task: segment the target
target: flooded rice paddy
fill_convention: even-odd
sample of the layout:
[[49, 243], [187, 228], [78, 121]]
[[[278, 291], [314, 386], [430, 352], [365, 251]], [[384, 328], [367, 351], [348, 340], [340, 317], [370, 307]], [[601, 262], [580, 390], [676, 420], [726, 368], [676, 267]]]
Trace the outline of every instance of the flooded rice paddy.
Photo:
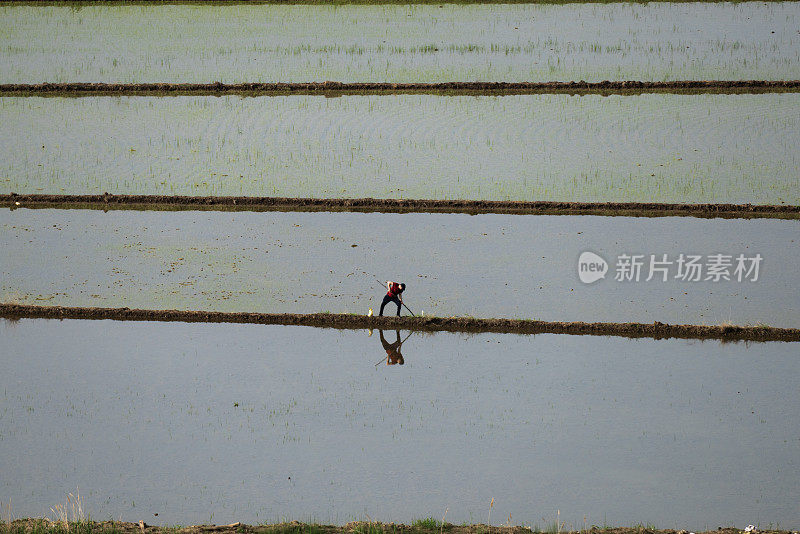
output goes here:
[[312, 197], [436, 198], [445, 199], [800, 204], [800, 156], [800, 99], [794, 94], [720, 95], [647, 94], [631, 96], [568, 95], [466, 96], [405, 95], [373, 96], [180, 97], [0, 98], [0, 120], [6, 127], [0, 130], [0, 191], [22, 193], [220, 195]]
[[687, 80], [730, 79], [800, 79], [800, 36], [796, 33], [800, 16], [792, 2], [691, 3], [661, 2], [547, 5], [291, 5], [171, 5], [2, 6], [0, 12], [0, 83], [79, 82], [253, 82], [262, 81], [301, 82], [330, 80], [356, 82]]
[[[319, 312], [366, 314], [370, 307], [377, 313], [385, 290], [378, 281], [388, 278], [407, 282], [406, 303], [416, 313], [437, 316], [468, 315], [484, 318], [521, 318], [560, 321], [720, 324], [724, 323], [794, 327], [800, 322], [800, 293], [789, 289], [798, 286], [798, 221], [674, 218], [428, 214], [233, 212], [154, 212], [4, 209], [0, 211], [0, 248], [13, 253], [0, 255], [0, 301], [26, 304], [227, 311], [308, 313]], [[678, 279], [678, 255], [702, 255], [700, 263], [709, 263], [711, 254], [762, 256], [757, 281], [750, 275], [738, 281], [730, 267], [731, 280], [708, 281], [704, 270], [700, 281]], [[587, 285], [578, 279], [578, 257], [587, 250], [598, 254], [610, 264], [606, 278]], [[621, 255], [644, 254], [639, 281], [615, 280]], [[660, 261], [667, 255], [666, 277], [658, 269], [648, 282], [651, 253]]]
[[355, 518], [403, 521], [445, 513], [451, 522], [485, 522], [490, 499], [494, 498], [492, 521], [547, 527], [559, 513], [567, 528], [582, 528], [584, 524], [653, 524], [663, 528], [714, 528], [719, 525], [777, 522], [783, 528], [797, 528], [796, 485], [800, 472], [796, 417], [800, 404], [795, 379], [798, 371], [797, 344], [660, 341], [549, 335], [428, 335], [400, 333], [402, 345], [389, 366], [381, 334], [389, 345], [397, 341], [396, 332], [337, 331], [298, 327], [35, 320], [0, 321], [0, 494], [12, 497], [16, 516], [40, 516], [78, 487], [86, 509], [95, 519], [143, 519], [152, 524], [258, 522], [294, 518], [340, 524]]
[[[432, 334], [233, 324], [0, 319], [0, 499], [17, 517], [45, 515], [70, 492], [79, 492], [92, 519], [144, 520], [151, 524], [304, 521], [342, 524], [353, 519], [405, 522], [446, 514], [447, 521], [521, 524], [556, 532], [599, 524], [709, 530], [721, 525], [799, 526], [796, 489], [800, 474], [798, 342], [732, 343], [558, 335]], [[795, 94], [661, 94], [615, 96], [550, 94], [506, 96], [437, 95], [89, 97], [0, 97], [0, 193], [165, 195], [616, 202], [800, 204], [800, 101]], [[386, 277], [408, 283], [404, 301], [418, 315], [563, 321], [796, 326], [800, 323], [798, 220], [415, 213], [36, 210], [2, 208], [0, 220], [0, 303], [286, 313], [378, 313]], [[484, 82], [739, 80], [800, 80], [800, 13], [797, 2], [545, 4], [541, 5], [160, 5], [82, 4], [0, 6], [0, 83], [110, 82]], [[700, 264], [690, 275], [683, 258]]]

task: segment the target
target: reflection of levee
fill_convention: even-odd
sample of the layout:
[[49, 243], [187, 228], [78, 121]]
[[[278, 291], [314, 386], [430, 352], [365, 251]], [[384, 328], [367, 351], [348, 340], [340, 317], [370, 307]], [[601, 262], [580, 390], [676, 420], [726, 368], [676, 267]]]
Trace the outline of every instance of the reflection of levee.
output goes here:
[[345, 95], [384, 94], [486, 95], [555, 94], [576, 94], [624, 95], [650, 93], [704, 94], [772, 93], [800, 91], [800, 80], [678, 80], [661, 82], [651, 81], [609, 81], [591, 82], [581, 81], [559, 82], [473, 82], [407, 83], [364, 82], [350, 83], [335, 82], [281, 83], [133, 83], [127, 84], [78, 82], [30, 84], [0, 84], [0, 96], [64, 96], [73, 97], [96, 96], [214, 96], [230, 94], [249, 96], [317, 95], [332, 97]]
[[587, 202], [406, 199], [339, 198], [241, 197], [229, 196], [207, 197], [146, 195], [115, 195], [106, 193], [101, 195], [15, 194], [0, 194], [0, 207], [21, 208], [38, 208], [123, 210], [127, 209], [245, 211], [332, 211], [398, 213], [466, 213], [583, 215], [661, 217], [688, 216], [702, 218], [769, 218], [800, 219], [800, 205], [642, 203], [638, 202]]
[[347, 329], [397, 329], [423, 331], [484, 332], [527, 334], [548, 333], [583, 335], [617, 336], [635, 338], [670, 338], [769, 341], [800, 341], [800, 329], [764, 326], [704, 325], [673, 325], [656, 322], [651, 324], [637, 323], [609, 323], [555, 322], [513, 319], [481, 319], [469, 317], [381, 317], [347, 314], [279, 314], [232, 312], [164, 310], [148, 310], [124, 308], [110, 308], [43, 306], [11, 304], [0, 304], [0, 317], [11, 318], [93, 319], [143, 321], [233, 323], [292, 325]]

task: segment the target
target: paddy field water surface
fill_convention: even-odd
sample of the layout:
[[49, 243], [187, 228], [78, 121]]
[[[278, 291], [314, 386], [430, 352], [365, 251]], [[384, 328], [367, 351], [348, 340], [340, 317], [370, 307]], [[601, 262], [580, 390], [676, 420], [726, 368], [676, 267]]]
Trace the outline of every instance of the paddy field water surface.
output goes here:
[[[292, 327], [24, 319], [0, 322], [0, 472], [0, 494], [18, 516], [40, 516], [78, 487], [86, 510], [99, 520], [109, 517], [153, 524], [248, 523], [294, 518], [342, 524], [357, 517], [409, 522], [417, 517], [446, 515], [452, 522], [485, 522], [490, 498], [495, 498], [491, 522], [547, 526], [559, 516], [568, 529], [589, 524], [653, 524], [663, 528], [714, 529], [713, 525], [776, 524], [797, 529], [795, 486], [800, 473], [796, 415], [800, 405], [795, 379], [798, 369], [797, 344], [664, 341], [546, 335], [410, 335], [400, 348], [404, 364], [387, 365], [380, 333]], [[394, 331], [382, 333], [388, 344], [398, 340]]]
[[436, 198], [441, 199], [800, 204], [800, 160], [796, 148], [800, 143], [800, 99], [794, 94], [720, 95], [570, 95], [499, 96], [373, 95], [369, 96], [181, 97], [0, 98], [0, 152], [0, 191], [22, 193], [220, 195], [312, 197]]
[[[798, 220], [769, 220], [568, 216], [266, 212], [161, 212], [0, 209], [0, 271], [0, 301], [26, 304], [256, 312], [326, 312], [366, 314], [370, 306], [377, 313], [385, 289], [379, 280], [400, 280], [407, 283], [406, 303], [415, 313], [440, 316], [467, 315], [484, 318], [522, 318], [561, 321], [720, 324], [724, 323], [797, 327], [800, 322], [800, 296], [789, 288], [798, 286]], [[578, 278], [578, 259], [586, 250], [597, 254], [609, 264], [605, 278], [586, 285]], [[701, 256], [701, 281], [677, 279], [679, 254]], [[615, 280], [622, 255], [642, 255], [639, 280]], [[735, 279], [735, 256], [761, 256], [757, 281], [750, 275]], [[730, 256], [729, 280], [707, 280], [709, 262], [718, 254]]]
[[796, 33], [800, 14], [797, 2], [621, 3], [603, 4], [525, 5], [226, 5], [10, 5], [0, 7], [0, 83], [79, 82], [248, 82], [265, 81], [298, 82], [316, 81], [379, 82], [633, 80], [800, 79], [800, 36]]
[[[20, 319], [0, 322], [0, 501], [13, 500], [16, 516], [40, 516], [77, 488], [92, 516], [167, 524], [279, 521], [284, 518], [339, 523], [366, 518], [404, 522], [445, 512], [452, 522], [482, 522], [493, 498], [493, 517], [529, 525], [639, 524], [700, 529], [731, 523], [798, 527], [797, 343], [729, 343], [539, 335], [432, 335], [272, 326]], [[649, 96], [463, 96], [0, 98], [0, 192], [548, 200], [798, 204], [800, 105], [796, 94]], [[0, 209], [0, 301], [57, 305], [280, 312], [377, 312], [386, 277], [408, 282], [406, 301], [417, 313], [562, 320], [799, 326], [798, 221], [619, 217], [266, 212], [176, 212]], [[800, 79], [800, 3], [644, 3], [640, 4], [315, 6], [307, 5], [0, 5], [0, 83], [77, 82], [382, 82], [767, 79]], [[643, 271], [638, 282], [614, 280], [615, 260], [627, 253], [652, 258], [721, 254], [763, 258], [757, 280], [688, 281]], [[610, 262], [608, 277], [586, 285], [578, 278], [578, 257], [589, 250]]]

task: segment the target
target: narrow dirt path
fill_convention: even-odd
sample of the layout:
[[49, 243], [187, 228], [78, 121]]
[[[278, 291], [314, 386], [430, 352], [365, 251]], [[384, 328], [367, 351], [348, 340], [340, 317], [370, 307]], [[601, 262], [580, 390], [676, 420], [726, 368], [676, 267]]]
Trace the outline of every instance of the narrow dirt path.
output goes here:
[[673, 325], [656, 322], [651, 324], [637, 323], [609, 323], [555, 322], [513, 319], [484, 319], [469, 317], [369, 317], [364, 315], [319, 313], [313, 314], [283, 314], [173, 310], [154, 310], [119, 308], [40, 306], [13, 304], [0, 304], [0, 317], [8, 319], [31, 318], [64, 319], [106, 319], [132, 321], [239, 323], [308, 326], [341, 329], [394, 329], [480, 333], [484, 332], [526, 334], [550, 333], [663, 339], [668, 338], [764, 341], [800, 341], [800, 328], [780, 328], [767, 326], [703, 325]]
[[800, 80], [681, 80], [660, 82], [650, 81], [611, 81], [591, 82], [581, 81], [559, 82], [454, 82], [432, 83], [389, 83], [381, 82], [365, 83], [319, 82], [297, 83], [134, 83], [127, 84], [74, 82], [68, 83], [14, 84], [0, 84], [0, 96], [141, 96], [202, 95], [219, 96], [229, 94], [256, 96], [285, 95], [289, 94], [338, 96], [350, 94], [454, 94], [475, 95], [548, 94], [555, 93], [578, 94], [637, 94], [658, 92], [687, 94], [706, 93], [755, 93], [800, 92]]
[[357, 198], [319, 198], [249, 197], [211, 197], [143, 195], [72, 195], [0, 193], [0, 207], [20, 208], [103, 209], [151, 209], [257, 211], [347, 211], [401, 213], [406, 212], [532, 214], [626, 216], [658, 217], [671, 216], [689, 216], [705, 218], [771, 218], [800, 219], [800, 205], [706, 204], [685, 204], [618, 202], [497, 201], [477, 200], [391, 199]]

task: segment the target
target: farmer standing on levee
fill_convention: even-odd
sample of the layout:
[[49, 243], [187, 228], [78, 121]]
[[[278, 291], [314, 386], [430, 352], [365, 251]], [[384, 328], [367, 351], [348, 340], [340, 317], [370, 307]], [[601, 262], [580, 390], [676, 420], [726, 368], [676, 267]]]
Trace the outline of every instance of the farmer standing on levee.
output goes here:
[[383, 316], [384, 307], [387, 303], [392, 302], [396, 303], [397, 307], [397, 316], [400, 316], [402, 301], [402, 293], [405, 288], [405, 284], [391, 281], [386, 281], [388, 292], [384, 297], [380, 309], [379, 316]]

